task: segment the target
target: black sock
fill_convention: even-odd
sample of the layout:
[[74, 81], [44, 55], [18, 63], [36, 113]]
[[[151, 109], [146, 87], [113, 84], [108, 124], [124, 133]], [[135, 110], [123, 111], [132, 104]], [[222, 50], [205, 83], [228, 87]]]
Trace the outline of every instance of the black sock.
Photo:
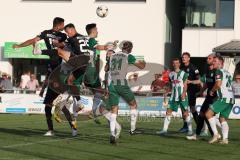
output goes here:
[[192, 113], [195, 123], [198, 124], [198, 115], [197, 111], [196, 111]]
[[184, 121], [183, 127], [181, 128], [188, 128], [187, 122]]
[[51, 114], [52, 107], [46, 105], [45, 108], [45, 114], [48, 127], [49, 132], [50, 130], [53, 131], [53, 125], [52, 116], [52, 112]]
[[204, 117], [201, 115], [198, 116], [198, 121], [196, 129], [196, 135], [200, 135], [201, 132], [204, 124]]
[[56, 49], [50, 49], [52, 50], [45, 49], [47, 50], [42, 50], [42, 54], [45, 55], [53, 56], [57, 56], [58, 52]]
[[74, 99], [75, 97], [78, 102], [81, 98], [80, 97], [80, 96], [74, 96]]
[[64, 106], [62, 109], [62, 113], [63, 112], [71, 127], [72, 128], [73, 127], [72, 122], [73, 121], [70, 113], [68, 109]]
[[208, 127], [210, 133], [213, 137], [214, 134], [211, 127], [209, 122], [207, 118], [205, 117], [204, 119]]

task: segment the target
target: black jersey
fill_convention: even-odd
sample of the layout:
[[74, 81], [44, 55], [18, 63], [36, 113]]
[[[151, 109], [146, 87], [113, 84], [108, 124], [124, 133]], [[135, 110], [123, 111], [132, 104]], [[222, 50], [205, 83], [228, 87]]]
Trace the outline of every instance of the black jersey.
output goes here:
[[[188, 66], [182, 65], [181, 68], [183, 70], [189, 75], [188, 78], [188, 80], [198, 80], [200, 78], [199, 71], [194, 65], [190, 63]], [[189, 84], [188, 87], [188, 92], [198, 92], [196, 91], [200, 89], [199, 88], [198, 86], [193, 84]]]
[[[215, 80], [215, 74], [216, 70], [214, 69], [209, 69], [209, 67], [203, 77], [203, 81], [207, 86], [207, 96], [210, 96], [210, 92], [214, 86], [216, 81]], [[214, 94], [214, 98], [216, 95], [216, 91]]]
[[199, 71], [194, 65], [190, 63], [188, 66], [183, 65], [181, 66], [181, 70], [183, 70], [189, 75], [188, 78], [190, 80], [195, 80], [199, 79]]
[[73, 71], [73, 74], [75, 78], [79, 77], [85, 73], [88, 63], [89, 65], [90, 55], [88, 42], [89, 38], [78, 33], [72, 37], [69, 37], [66, 42], [68, 47], [71, 51], [71, 57], [68, 63], [72, 65], [76, 70]]
[[46, 30], [42, 32], [38, 36], [40, 39], [44, 40], [45, 43], [47, 48], [46, 50], [42, 50], [42, 53], [48, 55], [50, 58], [48, 65], [48, 70], [54, 70], [57, 66], [61, 64], [62, 60], [62, 58], [57, 55], [56, 51], [53, 50], [56, 48], [53, 44], [53, 41], [56, 40], [61, 43], [62, 42], [64, 42], [67, 38], [66, 34], [63, 33], [58, 31], [55, 31], [51, 29], [52, 30]]
[[74, 55], [89, 55], [88, 37], [82, 35], [77, 33], [77, 34], [72, 37], [69, 37], [67, 40], [67, 45], [70, 49]]
[[44, 40], [47, 48], [49, 50], [55, 49], [55, 46], [53, 45], [53, 41], [56, 40], [61, 43], [62, 42], [64, 42], [67, 38], [66, 34], [63, 33], [58, 31], [55, 31], [51, 29], [52, 30], [46, 30], [40, 33], [42, 34], [38, 35], [39, 38]]

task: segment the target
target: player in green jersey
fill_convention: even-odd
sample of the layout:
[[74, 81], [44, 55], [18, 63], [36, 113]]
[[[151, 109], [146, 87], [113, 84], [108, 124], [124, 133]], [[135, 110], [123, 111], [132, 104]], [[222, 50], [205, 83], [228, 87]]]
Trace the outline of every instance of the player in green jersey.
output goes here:
[[144, 69], [146, 64], [144, 61], [135, 60], [137, 59], [131, 54], [133, 46], [132, 42], [126, 40], [123, 44], [122, 51], [114, 53], [110, 58], [109, 67], [110, 79], [109, 88], [108, 86], [109, 94], [109, 100], [108, 102], [109, 110], [111, 110], [110, 127], [111, 136], [110, 137], [110, 143], [114, 144], [116, 143], [115, 124], [117, 116], [118, 110], [119, 98], [121, 97], [129, 104], [130, 108], [130, 115], [131, 127], [130, 134], [135, 134], [136, 132], [136, 125], [138, 113], [137, 108], [137, 104], [134, 95], [131, 90], [126, 79], [127, 72], [130, 65], [134, 65], [140, 69]]
[[166, 116], [164, 122], [163, 130], [158, 133], [163, 135], [167, 134], [168, 127], [170, 123], [172, 114], [173, 111], [177, 112], [178, 111], [178, 107], [180, 106], [182, 111], [183, 111], [183, 117], [188, 127], [188, 134], [192, 134], [192, 129], [191, 118], [189, 112], [189, 108], [187, 94], [187, 84], [188, 74], [186, 73], [182, 70], [180, 70], [180, 60], [176, 58], [172, 60], [174, 70], [171, 73], [170, 71], [169, 77], [172, 84], [172, 91], [171, 96], [169, 101], [169, 105], [167, 109]]
[[217, 130], [216, 125], [216, 120], [214, 117], [215, 114], [220, 113], [220, 117], [219, 118], [221, 125], [222, 134], [223, 138], [221, 142], [223, 144], [228, 144], [228, 139], [229, 127], [227, 122], [227, 118], [228, 118], [233, 106], [235, 102], [234, 95], [232, 87], [232, 76], [227, 70], [223, 69], [224, 61], [224, 59], [220, 56], [216, 56], [213, 63], [215, 70], [216, 68], [215, 80], [215, 84], [210, 93], [210, 94], [214, 95], [212, 94], [217, 91], [217, 94], [218, 98], [210, 107], [206, 113], [206, 116], [211, 126], [214, 135], [211, 140], [209, 140], [210, 145], [211, 144], [217, 142], [220, 138], [220, 136]]

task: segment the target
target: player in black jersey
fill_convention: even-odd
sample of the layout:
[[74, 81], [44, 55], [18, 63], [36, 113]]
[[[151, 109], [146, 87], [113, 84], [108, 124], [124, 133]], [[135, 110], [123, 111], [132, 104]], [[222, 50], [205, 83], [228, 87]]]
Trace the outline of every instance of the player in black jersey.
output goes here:
[[90, 51], [88, 45], [88, 37], [82, 35], [77, 32], [74, 25], [70, 23], [71, 24], [66, 25], [65, 27], [65, 31], [69, 37], [66, 42], [66, 46], [64, 49], [58, 48], [58, 55], [63, 59], [69, 64], [72, 66], [74, 71], [69, 76], [67, 81], [69, 85], [73, 84], [73, 83], [77, 78], [81, 78], [82, 79], [78, 79], [80, 84], [81, 84], [82, 80], [83, 77], [82, 77], [86, 70], [86, 69], [91, 57], [90, 55]]
[[[192, 140], [197, 140], [197, 136], [199, 136], [202, 130], [204, 124], [204, 120], [207, 123], [209, 131], [210, 131], [211, 135], [213, 135], [213, 133], [209, 123], [205, 115], [206, 111], [208, 110], [210, 105], [217, 99], [217, 95], [216, 91], [212, 96], [210, 93], [215, 83], [215, 70], [213, 67], [213, 60], [215, 56], [215, 54], [210, 54], [207, 58], [208, 67], [206, 72], [202, 79], [201, 80], [203, 84], [203, 86], [198, 94], [201, 95], [203, 95], [203, 93], [206, 89], [207, 90], [207, 94], [205, 99], [201, 107], [201, 109], [198, 117], [198, 121], [196, 129], [196, 134], [195, 134], [191, 136], [187, 136], [187, 139]], [[198, 81], [190, 81], [190, 83], [195, 84], [199, 84], [201, 83], [199, 79]]]
[[[43, 39], [45, 43], [47, 48], [46, 50], [39, 50], [35, 47], [34, 51], [34, 54], [45, 54], [50, 56], [50, 58], [48, 66], [48, 71], [47, 78], [50, 73], [53, 70], [61, 63], [62, 59], [58, 56], [56, 50], [57, 52], [56, 47], [63, 47], [65, 43], [63, 43], [66, 39], [67, 38], [66, 34], [65, 34], [61, 32], [64, 28], [64, 19], [59, 17], [55, 17], [53, 21], [53, 27], [52, 29], [41, 32], [41, 34], [20, 44], [15, 44], [14, 43], [13, 48], [18, 48], [25, 47], [30, 45], [34, 45], [39, 41]], [[52, 109], [52, 103], [54, 100], [59, 94], [49, 87], [48, 87], [46, 95], [44, 100], [45, 108], [45, 112], [48, 128], [48, 130], [45, 136], [52, 136], [54, 135], [53, 128], [52, 115], [51, 111]]]
[[[181, 69], [185, 71], [189, 76], [188, 77], [188, 82], [194, 80], [199, 80], [200, 76], [199, 74], [199, 70], [191, 63], [190, 62], [190, 54], [188, 52], [184, 52], [182, 55], [182, 59], [183, 65], [182, 64]], [[197, 112], [195, 107], [196, 105], [196, 94], [199, 90], [199, 86], [195, 84], [192, 84], [188, 83], [188, 88], [187, 92], [189, 104], [190, 109], [196, 124], [197, 124], [198, 113]], [[184, 132], [187, 131], [187, 125], [185, 121], [182, 129], [180, 129], [180, 132]]]

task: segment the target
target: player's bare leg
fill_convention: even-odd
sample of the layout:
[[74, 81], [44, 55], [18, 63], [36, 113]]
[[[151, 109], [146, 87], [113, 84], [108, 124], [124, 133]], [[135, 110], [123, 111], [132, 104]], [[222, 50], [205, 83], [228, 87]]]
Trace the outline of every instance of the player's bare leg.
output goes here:
[[117, 106], [112, 106], [110, 118], [110, 135], [111, 133], [110, 138], [110, 143], [112, 144], [116, 144], [116, 134], [115, 129], [116, 131], [116, 125], [118, 110], [119, 107]]
[[171, 121], [172, 111], [173, 110], [168, 108], [166, 112], [166, 116], [165, 116], [163, 128], [160, 132], [157, 132], [157, 134], [164, 135], [166, 135], [168, 130], [169, 125]]
[[228, 139], [229, 127], [227, 121], [224, 117], [220, 117], [219, 119], [221, 124], [221, 129], [223, 138], [222, 139], [220, 142], [222, 144], [228, 144]]
[[210, 144], [215, 143], [219, 140], [219, 135], [216, 125], [216, 120], [214, 116], [214, 112], [210, 109], [208, 109], [207, 113], [206, 111], [206, 116], [209, 122], [214, 135], [213, 135], [212, 139], [210, 139], [208, 143]]
[[186, 134], [191, 135], [192, 135], [193, 131], [192, 130], [192, 125], [191, 118], [189, 112], [190, 111], [185, 110], [183, 113], [185, 123], [187, 124], [188, 129], [188, 133]]
[[[96, 109], [94, 114], [98, 117], [99, 116], [104, 116], [109, 122], [110, 123], [111, 116], [111, 112], [107, 110], [106, 110], [104, 106], [101, 105]], [[115, 129], [115, 138], [118, 139], [119, 139], [121, 132], [121, 126], [116, 120]]]
[[136, 100], [132, 100], [134, 101], [129, 102], [130, 110], [130, 127], [131, 125], [130, 133], [131, 135], [138, 134], [141, 132], [136, 130], [136, 125], [138, 117], [138, 113]]
[[70, 57], [70, 52], [67, 51], [59, 48], [57, 50], [58, 55], [65, 61], [68, 62], [68, 61]]
[[48, 127], [48, 131], [43, 135], [46, 136], [54, 136], [53, 125], [52, 116], [51, 109], [52, 111], [52, 106], [47, 104], [45, 106], [45, 114]]

